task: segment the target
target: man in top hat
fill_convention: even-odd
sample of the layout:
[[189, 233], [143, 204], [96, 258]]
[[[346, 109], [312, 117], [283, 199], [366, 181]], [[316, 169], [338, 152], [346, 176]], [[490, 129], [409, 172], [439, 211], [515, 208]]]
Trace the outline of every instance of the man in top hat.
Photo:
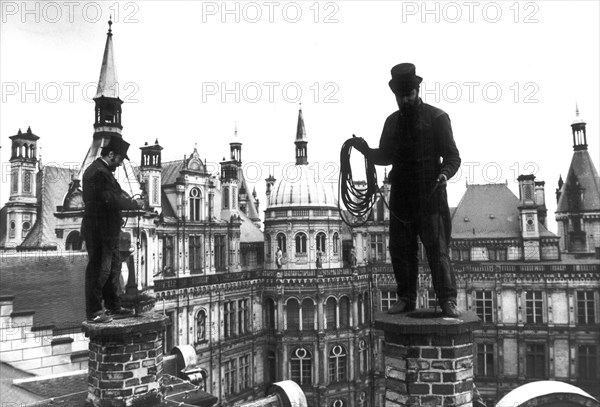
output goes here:
[[[92, 162], [85, 171], [83, 177], [83, 196], [85, 208], [82, 224], [82, 234], [85, 240], [89, 258], [86, 270], [86, 312], [88, 321], [97, 323], [108, 322], [112, 320], [111, 315], [122, 316], [133, 312], [122, 307], [118, 292], [121, 269], [121, 260], [119, 250], [119, 240], [122, 222], [121, 209], [138, 209], [140, 205], [136, 201], [129, 198], [122, 190], [113, 173], [122, 164], [124, 159], [129, 159], [127, 155], [129, 144], [118, 136], [113, 136], [107, 145], [102, 147], [99, 158]], [[102, 305], [104, 299], [105, 312]]]
[[408, 63], [403, 63], [392, 67], [389, 85], [395, 96], [399, 109], [386, 119], [378, 148], [372, 150], [362, 138], [355, 143], [356, 148], [377, 165], [394, 165], [388, 177], [391, 183], [390, 210], [390, 252], [397, 286], [398, 300], [387, 312], [393, 314], [413, 311], [416, 305], [418, 277], [418, 237], [423, 244], [431, 270], [433, 285], [444, 316], [458, 318], [456, 281], [449, 257], [449, 243], [451, 232], [451, 220], [447, 201], [446, 182], [458, 171], [461, 161], [454, 139], [449, 117], [444, 111], [422, 102], [418, 92], [422, 78], [416, 75], [415, 65]]

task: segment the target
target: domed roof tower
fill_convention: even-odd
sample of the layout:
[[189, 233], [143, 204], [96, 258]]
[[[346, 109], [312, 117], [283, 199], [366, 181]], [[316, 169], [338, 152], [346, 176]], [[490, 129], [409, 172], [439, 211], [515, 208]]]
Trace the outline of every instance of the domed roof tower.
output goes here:
[[307, 149], [308, 141], [301, 107], [299, 111], [295, 143], [295, 165], [286, 168], [281, 179], [275, 180], [271, 175], [267, 180], [267, 208], [265, 212], [265, 255], [266, 268], [276, 268], [276, 252], [280, 247], [283, 258], [283, 269], [309, 269], [317, 267], [317, 257], [320, 257], [319, 265], [325, 268], [335, 268], [342, 267], [341, 224], [334, 192], [335, 185], [321, 181], [318, 177], [318, 172], [309, 167]]

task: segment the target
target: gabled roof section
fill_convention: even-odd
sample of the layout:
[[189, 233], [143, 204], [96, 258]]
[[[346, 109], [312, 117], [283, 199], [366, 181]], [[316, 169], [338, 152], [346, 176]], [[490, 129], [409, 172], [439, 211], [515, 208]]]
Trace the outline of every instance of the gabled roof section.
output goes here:
[[569, 212], [600, 211], [600, 177], [588, 151], [588, 150], [574, 151], [566, 180], [561, 189], [561, 194], [557, 206], [557, 212]]
[[180, 174], [181, 170], [184, 168], [184, 164], [183, 160], [175, 160], [177, 161], [164, 162], [162, 163], [161, 180], [161, 185], [171, 185], [175, 183], [177, 178]]
[[30, 250], [56, 248], [57, 246], [55, 231], [57, 218], [54, 215], [57, 206], [63, 205], [63, 201], [69, 189], [69, 185], [73, 177], [77, 175], [77, 170], [46, 165], [38, 173], [38, 209], [35, 223], [31, 230], [19, 247]]
[[452, 238], [519, 238], [520, 237], [519, 214], [519, 200], [509, 189], [506, 184], [489, 184], [487, 185], [468, 185], [466, 191], [454, 212], [452, 220]]
[[106, 97], [109, 98], [119, 98], [118, 80], [115, 61], [115, 57], [112, 40], [112, 21], [109, 20], [109, 25], [101, 69], [96, 94], [94, 98]]

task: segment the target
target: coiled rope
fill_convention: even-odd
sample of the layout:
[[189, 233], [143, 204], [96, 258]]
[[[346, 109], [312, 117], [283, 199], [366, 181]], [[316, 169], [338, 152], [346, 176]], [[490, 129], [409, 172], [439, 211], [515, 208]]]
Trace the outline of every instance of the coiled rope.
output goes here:
[[[368, 157], [365, 157], [366, 188], [357, 186], [352, 179], [352, 169], [350, 163], [351, 150], [360, 139], [353, 135], [353, 137], [345, 141], [340, 152], [340, 171], [338, 191], [338, 208], [340, 216], [344, 223], [350, 227], [358, 227], [364, 225], [368, 220], [368, 215], [376, 200], [376, 194], [379, 190], [375, 165]], [[348, 214], [358, 220], [354, 221], [346, 218], [340, 204], [342, 201]]]

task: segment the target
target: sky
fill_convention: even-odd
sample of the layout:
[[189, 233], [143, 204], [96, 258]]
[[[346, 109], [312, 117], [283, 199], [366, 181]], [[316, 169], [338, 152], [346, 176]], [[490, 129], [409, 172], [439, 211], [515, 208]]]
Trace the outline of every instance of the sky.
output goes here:
[[[533, 173], [538, 181], [545, 181], [550, 230], [555, 232], [556, 188], [559, 175], [566, 177], [573, 151], [571, 130], [576, 104], [587, 125], [588, 150], [598, 168], [600, 109], [600, 1], [459, 1], [455, 2], [419, 1], [208, 1], [38, 2], [0, 1], [0, 81], [3, 89], [0, 110], [1, 203], [8, 201], [10, 137], [29, 126], [38, 137], [43, 163], [75, 167], [81, 164], [92, 141], [94, 114], [93, 104], [110, 15], [123, 112], [123, 136], [131, 145], [129, 157], [139, 164], [139, 146], [158, 140], [163, 149], [163, 162], [182, 158], [197, 149], [212, 171], [229, 152], [229, 142], [241, 141], [244, 176], [255, 189], [265, 210], [265, 177], [293, 177], [294, 143], [298, 113], [301, 102], [307, 132], [309, 167], [323, 182], [337, 182], [340, 147], [353, 133], [377, 147], [385, 118], [398, 108], [388, 85], [392, 65], [412, 61], [423, 79], [421, 98], [449, 113], [463, 165], [448, 187], [450, 206], [457, 206], [468, 184], [505, 183], [518, 196], [516, 177]], [[356, 179], [364, 173], [358, 153], [351, 160]]]

